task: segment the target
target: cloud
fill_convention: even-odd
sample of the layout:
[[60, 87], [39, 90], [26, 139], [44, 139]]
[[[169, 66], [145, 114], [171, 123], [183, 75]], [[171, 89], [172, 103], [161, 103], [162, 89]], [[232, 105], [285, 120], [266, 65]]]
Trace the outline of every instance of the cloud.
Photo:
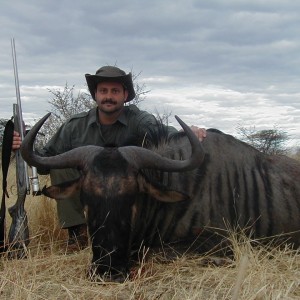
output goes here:
[[84, 73], [93, 73], [101, 66], [107, 64], [117, 65], [126, 70], [142, 74], [137, 78], [151, 90], [143, 104], [150, 111], [166, 109], [185, 116], [189, 123], [209, 127], [217, 127], [225, 131], [233, 132], [238, 123], [255, 124], [263, 128], [277, 123], [300, 139], [299, 102], [299, 92], [300, 39], [298, 31], [300, 24], [300, 2], [291, 0], [254, 1], [236, 0], [195, 1], [191, 0], [182, 1], [134, 0], [125, 2], [120, 0], [110, 1], [95, 1], [88, 4], [78, 0], [64, 0], [59, 2], [30, 0], [26, 1], [9, 1], [5, 0], [1, 2], [0, 27], [6, 29], [0, 32], [0, 68], [1, 72], [0, 87], [1, 118], [11, 115], [12, 105], [15, 100], [15, 93], [11, 54], [10, 39], [15, 36], [22, 99], [24, 103], [23, 110], [26, 115], [43, 115], [49, 108], [48, 103], [50, 95], [47, 88], [62, 87], [67, 83], [80, 89], [85, 87]]

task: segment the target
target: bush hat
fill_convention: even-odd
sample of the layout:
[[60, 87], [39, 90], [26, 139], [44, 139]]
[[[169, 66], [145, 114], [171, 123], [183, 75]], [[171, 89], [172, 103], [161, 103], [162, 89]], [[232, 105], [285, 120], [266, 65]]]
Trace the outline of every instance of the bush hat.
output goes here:
[[135, 93], [133, 84], [132, 75], [131, 73], [127, 74], [122, 70], [114, 66], [103, 66], [96, 71], [95, 75], [87, 74], [85, 74], [85, 76], [90, 93], [93, 99], [95, 100], [95, 94], [96, 88], [98, 83], [103, 82], [118, 82], [122, 84], [128, 92], [128, 96], [125, 102], [132, 101], [135, 97]]

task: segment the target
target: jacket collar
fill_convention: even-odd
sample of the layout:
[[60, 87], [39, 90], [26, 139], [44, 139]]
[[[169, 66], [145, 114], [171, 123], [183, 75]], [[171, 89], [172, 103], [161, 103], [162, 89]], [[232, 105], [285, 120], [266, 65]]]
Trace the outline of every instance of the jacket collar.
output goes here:
[[[100, 124], [98, 118], [98, 107], [94, 107], [96, 108], [92, 108], [89, 112], [89, 117], [88, 126], [92, 125], [93, 123]], [[128, 124], [128, 118], [126, 113], [126, 106], [125, 106], [120, 116], [118, 117], [117, 122], [119, 122], [125, 126], [129, 125]]]

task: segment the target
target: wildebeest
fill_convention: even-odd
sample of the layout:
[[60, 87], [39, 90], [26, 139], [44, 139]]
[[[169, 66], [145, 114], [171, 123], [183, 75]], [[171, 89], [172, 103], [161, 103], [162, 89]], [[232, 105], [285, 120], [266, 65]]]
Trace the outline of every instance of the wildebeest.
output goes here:
[[23, 141], [21, 152], [28, 164], [41, 168], [79, 168], [81, 175], [77, 180], [46, 188], [42, 192], [47, 196], [58, 199], [62, 199], [76, 190], [80, 190], [82, 201], [86, 211], [87, 222], [92, 245], [93, 256], [92, 261], [92, 272], [111, 280], [119, 280], [126, 277], [130, 266], [130, 254], [139, 248], [141, 244], [150, 247], [169, 244], [176, 248], [176, 242], [187, 249], [205, 232], [225, 232], [229, 226], [233, 228], [251, 228], [254, 237], [268, 237], [291, 232], [291, 242], [299, 245], [300, 227], [300, 163], [283, 156], [268, 156], [229, 135], [216, 131], [209, 132], [201, 144], [187, 125], [177, 118], [185, 132], [180, 132], [151, 150], [133, 146], [121, 147], [108, 147], [86, 146], [77, 148], [63, 154], [51, 157], [40, 157], [32, 151], [33, 142], [38, 131], [49, 115], [46, 115], [32, 128]]

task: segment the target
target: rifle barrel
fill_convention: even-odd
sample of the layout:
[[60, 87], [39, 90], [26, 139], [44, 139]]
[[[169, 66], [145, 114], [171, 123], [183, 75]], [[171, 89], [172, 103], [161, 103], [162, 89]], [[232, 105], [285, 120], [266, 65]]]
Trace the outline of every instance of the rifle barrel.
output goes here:
[[[11, 41], [12, 52], [13, 64], [14, 72], [15, 84], [17, 103], [16, 108], [14, 104], [14, 117], [16, 117], [17, 118], [18, 130], [22, 140], [23, 141], [25, 133], [24, 130], [24, 124], [22, 116], [22, 110], [20, 93], [19, 82], [18, 73], [17, 62], [15, 46], [14, 38], [12, 38]], [[22, 160], [23, 161], [19, 163], [24, 165], [24, 169], [26, 176], [26, 185], [28, 195], [30, 192], [30, 186], [28, 172], [27, 168], [27, 164], [20, 156], [20, 160]]]
[[14, 38], [11, 39], [12, 52], [13, 64], [14, 72], [15, 84], [17, 103], [19, 112], [18, 116], [20, 127], [20, 134], [23, 141], [24, 138], [24, 132], [22, 114], [22, 108], [21, 101], [19, 84], [18, 71], [16, 54]]

